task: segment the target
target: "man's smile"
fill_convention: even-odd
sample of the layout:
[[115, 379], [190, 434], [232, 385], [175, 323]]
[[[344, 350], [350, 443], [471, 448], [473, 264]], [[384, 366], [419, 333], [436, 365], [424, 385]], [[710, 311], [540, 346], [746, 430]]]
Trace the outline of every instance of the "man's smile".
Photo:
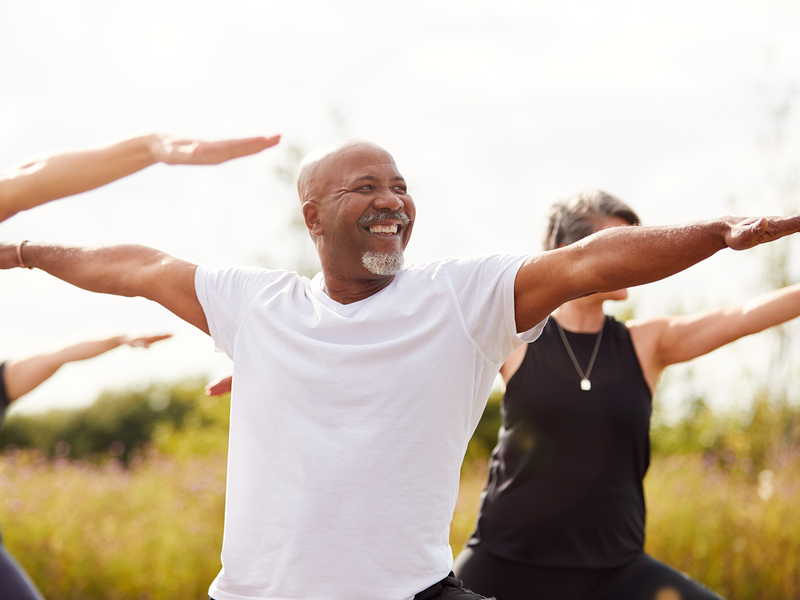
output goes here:
[[398, 230], [398, 225], [376, 225], [368, 228], [369, 232], [375, 234], [397, 234]]
[[362, 216], [358, 220], [358, 225], [368, 225], [364, 228], [371, 234], [383, 236], [396, 236], [401, 231], [403, 227], [408, 225], [412, 221], [405, 213], [398, 211], [394, 211], [390, 213], [374, 213]]

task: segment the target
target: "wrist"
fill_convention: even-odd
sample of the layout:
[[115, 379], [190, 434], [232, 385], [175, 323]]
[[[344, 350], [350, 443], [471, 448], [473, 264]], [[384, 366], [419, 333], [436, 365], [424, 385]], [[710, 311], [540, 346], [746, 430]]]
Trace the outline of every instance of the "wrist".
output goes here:
[[734, 247], [734, 241], [738, 233], [738, 230], [742, 222], [746, 219], [730, 216], [723, 216], [716, 221], [715, 224], [718, 228], [719, 247], [722, 249]]
[[150, 164], [154, 164], [159, 162], [163, 162], [165, 157], [164, 146], [164, 134], [156, 133], [152, 133], [142, 137], [142, 141], [149, 157]]

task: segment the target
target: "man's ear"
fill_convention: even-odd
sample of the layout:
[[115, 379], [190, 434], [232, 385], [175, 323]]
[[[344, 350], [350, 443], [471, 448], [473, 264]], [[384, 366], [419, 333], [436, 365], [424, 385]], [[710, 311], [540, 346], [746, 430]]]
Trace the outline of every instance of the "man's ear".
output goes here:
[[307, 228], [311, 234], [318, 236], [322, 236], [322, 227], [319, 215], [317, 202], [307, 201], [302, 206], [302, 211], [305, 223]]

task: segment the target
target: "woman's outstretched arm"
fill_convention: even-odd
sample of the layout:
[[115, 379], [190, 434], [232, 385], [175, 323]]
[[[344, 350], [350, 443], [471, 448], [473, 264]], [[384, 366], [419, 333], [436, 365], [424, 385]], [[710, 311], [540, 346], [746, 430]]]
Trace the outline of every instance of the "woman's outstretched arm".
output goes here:
[[217, 164], [232, 159], [256, 153], [278, 143], [280, 136], [258, 137], [210, 142], [175, 137], [157, 133], [134, 137], [100, 147], [65, 151], [36, 156], [10, 168], [0, 171], [0, 222], [19, 212], [53, 200], [93, 189], [109, 183], [159, 162], [170, 164], [194, 164], [198, 165]]
[[630, 321], [628, 327], [646, 379], [652, 390], [662, 370], [669, 365], [687, 361], [706, 354], [733, 341], [783, 323], [800, 316], [800, 283], [760, 295], [739, 306], [725, 307], [700, 313]]
[[53, 375], [65, 363], [89, 359], [109, 351], [123, 345], [148, 348], [152, 343], [169, 338], [171, 334], [157, 335], [133, 338], [126, 336], [117, 336], [101, 340], [87, 341], [66, 347], [55, 351], [42, 353], [29, 357], [6, 362], [3, 375], [6, 392], [9, 400], [13, 401], [34, 389]]

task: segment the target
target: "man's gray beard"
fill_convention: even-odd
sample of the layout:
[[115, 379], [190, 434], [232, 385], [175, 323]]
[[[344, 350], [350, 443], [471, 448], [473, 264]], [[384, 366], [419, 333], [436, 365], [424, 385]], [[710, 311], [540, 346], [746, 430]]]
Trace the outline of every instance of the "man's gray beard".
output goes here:
[[402, 251], [382, 253], [367, 251], [362, 256], [362, 263], [365, 268], [372, 273], [381, 276], [388, 276], [393, 275], [400, 271], [404, 263], [404, 256]]

